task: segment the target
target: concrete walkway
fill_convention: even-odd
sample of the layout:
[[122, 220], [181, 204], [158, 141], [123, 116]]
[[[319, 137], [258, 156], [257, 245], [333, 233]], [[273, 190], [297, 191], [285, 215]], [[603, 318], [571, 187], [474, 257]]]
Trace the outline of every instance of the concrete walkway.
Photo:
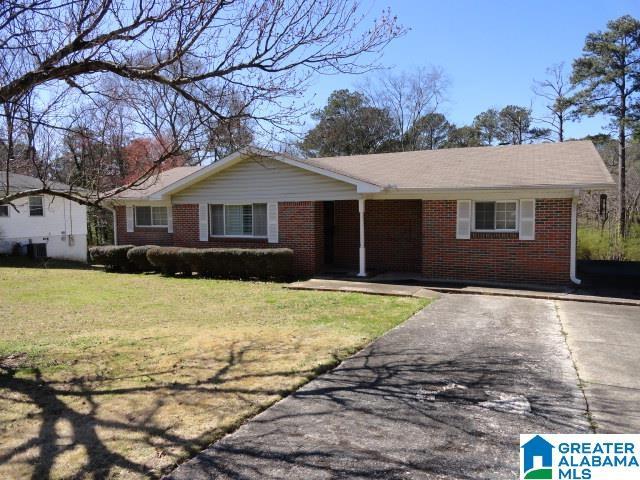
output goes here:
[[640, 300], [609, 297], [567, 292], [514, 289], [472, 286], [456, 287], [444, 287], [436, 285], [423, 286], [344, 280], [324, 279], [318, 278], [289, 284], [286, 288], [305, 290], [314, 290], [335, 291], [356, 292], [381, 295], [391, 295], [436, 298], [439, 293], [486, 295], [552, 300], [570, 301], [614, 305], [622, 305], [640, 307]]
[[537, 432], [579, 433], [589, 431], [584, 399], [563, 337], [554, 302], [511, 297], [446, 295], [330, 372], [319, 377], [253, 419], [169, 475], [169, 479], [318, 479], [341, 478], [372, 479], [517, 479], [519, 466], [519, 434]]

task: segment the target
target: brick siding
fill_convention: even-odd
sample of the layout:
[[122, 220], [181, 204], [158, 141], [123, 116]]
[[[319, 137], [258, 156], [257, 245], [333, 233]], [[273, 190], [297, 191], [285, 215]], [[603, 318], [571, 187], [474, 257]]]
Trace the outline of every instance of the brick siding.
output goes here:
[[[534, 241], [519, 241], [517, 233], [472, 233], [470, 240], [456, 240], [456, 200], [367, 200], [365, 214], [365, 238], [368, 272], [398, 271], [418, 272], [431, 279], [489, 281], [496, 282], [565, 284], [569, 282], [571, 215], [571, 199], [539, 199], [536, 203], [536, 236]], [[279, 202], [279, 243], [271, 244], [265, 239], [237, 238], [210, 238], [205, 243], [199, 240], [198, 204], [178, 204], [173, 206], [173, 234], [167, 233], [166, 229], [136, 228], [136, 232], [126, 233], [125, 207], [117, 207], [118, 243], [170, 245], [193, 247], [271, 248], [284, 247], [294, 250], [294, 268], [297, 275], [307, 276], [321, 271], [324, 263], [324, 231], [323, 202]], [[335, 201], [334, 206], [334, 265], [357, 270], [359, 239], [358, 201]]]
[[279, 244], [269, 243], [267, 239], [239, 238], [219, 238], [211, 237], [205, 242], [199, 240], [199, 212], [197, 204], [177, 204], [173, 206], [174, 241], [176, 246], [200, 248], [215, 247], [242, 248], [291, 248], [294, 252], [294, 270], [299, 275], [311, 275], [320, 270], [323, 255], [322, 230], [322, 204], [317, 202], [280, 202], [278, 210], [279, 234]]
[[131, 244], [134, 245], [148, 245], [169, 246], [173, 245], [173, 234], [169, 233], [167, 228], [155, 227], [137, 227], [134, 225], [134, 232], [127, 232], [126, 217], [126, 206], [115, 206], [116, 214], [117, 236], [118, 244], [123, 245]]
[[423, 201], [422, 228], [423, 247], [422, 258], [422, 274], [433, 279], [489, 281], [497, 282], [565, 284], [569, 282], [571, 224], [571, 199], [537, 199], [536, 204], [535, 241], [520, 241], [515, 233], [473, 233], [470, 239], [456, 239], [456, 200]]

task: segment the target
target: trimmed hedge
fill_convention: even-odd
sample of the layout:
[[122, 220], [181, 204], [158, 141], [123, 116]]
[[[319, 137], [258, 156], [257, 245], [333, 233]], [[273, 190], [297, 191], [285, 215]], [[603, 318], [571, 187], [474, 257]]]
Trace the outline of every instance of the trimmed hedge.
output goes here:
[[149, 262], [156, 270], [166, 275], [174, 275], [177, 273], [182, 273], [186, 275], [190, 275], [192, 271], [188, 263], [183, 260], [180, 253], [184, 249], [177, 247], [154, 247], [149, 249], [148, 249], [146, 254]]
[[171, 247], [123, 245], [125, 246], [111, 246], [93, 247], [89, 249], [91, 258], [94, 263], [103, 264], [108, 271], [158, 271], [166, 275], [184, 274], [189, 275], [196, 271], [200, 277], [237, 279], [286, 279], [292, 277], [293, 265], [293, 250], [284, 248], [262, 249], [246, 249], [212, 248], [204, 249]]
[[208, 249], [181, 249], [179, 255], [192, 271], [198, 272], [200, 276], [206, 277], [247, 279], [251, 278], [260, 279], [284, 279], [292, 276], [293, 253], [291, 249], [280, 248], [266, 249], [244, 249], [210, 248]]
[[143, 272], [150, 271], [154, 271], [155, 267], [150, 263], [147, 257], [147, 253], [150, 249], [159, 247], [151, 245], [147, 245], [145, 246], [138, 246], [130, 249], [127, 253], [127, 258], [131, 264], [133, 264], [139, 271]]
[[92, 262], [96, 264], [104, 265], [106, 271], [119, 271], [130, 272], [135, 271], [135, 267], [129, 260], [127, 256], [128, 251], [135, 247], [132, 245], [111, 245], [109, 246], [98, 246], [89, 248], [90, 257]]

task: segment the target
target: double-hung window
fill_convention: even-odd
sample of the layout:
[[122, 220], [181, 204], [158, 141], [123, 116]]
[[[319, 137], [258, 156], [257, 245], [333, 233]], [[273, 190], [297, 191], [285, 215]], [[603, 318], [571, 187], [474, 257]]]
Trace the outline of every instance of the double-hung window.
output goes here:
[[266, 203], [255, 203], [253, 204], [228, 205], [226, 204], [214, 204], [209, 206], [210, 212], [210, 235], [215, 236], [252, 237], [267, 237], [267, 207]]
[[9, 205], [5, 204], [0, 204], [0, 217], [8, 217], [9, 215]]
[[517, 231], [517, 220], [518, 202], [512, 200], [508, 201], [474, 202], [474, 218], [473, 225], [475, 231], [496, 231], [513, 232]]
[[29, 215], [33, 217], [36, 216], [44, 216], [43, 196], [29, 196]]
[[147, 206], [135, 206], [135, 224], [139, 227], [168, 227], [168, 220], [167, 207]]

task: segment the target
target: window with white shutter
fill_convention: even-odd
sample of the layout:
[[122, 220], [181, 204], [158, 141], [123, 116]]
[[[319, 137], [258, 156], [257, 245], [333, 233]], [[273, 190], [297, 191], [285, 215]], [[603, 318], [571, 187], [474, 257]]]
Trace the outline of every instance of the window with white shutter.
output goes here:
[[126, 206], [125, 210], [126, 220], [126, 231], [129, 232], [133, 232], [134, 230], [134, 207], [132, 206]]
[[208, 217], [208, 204], [199, 204], [199, 241], [208, 241], [209, 237], [208, 224], [209, 224]]
[[267, 204], [267, 227], [268, 243], [279, 243], [278, 211], [278, 202], [272, 202]]
[[456, 239], [469, 239], [471, 230], [471, 200], [457, 200], [457, 211], [456, 234]]
[[519, 238], [521, 240], [535, 240], [535, 213], [536, 203], [535, 199], [520, 199]]

